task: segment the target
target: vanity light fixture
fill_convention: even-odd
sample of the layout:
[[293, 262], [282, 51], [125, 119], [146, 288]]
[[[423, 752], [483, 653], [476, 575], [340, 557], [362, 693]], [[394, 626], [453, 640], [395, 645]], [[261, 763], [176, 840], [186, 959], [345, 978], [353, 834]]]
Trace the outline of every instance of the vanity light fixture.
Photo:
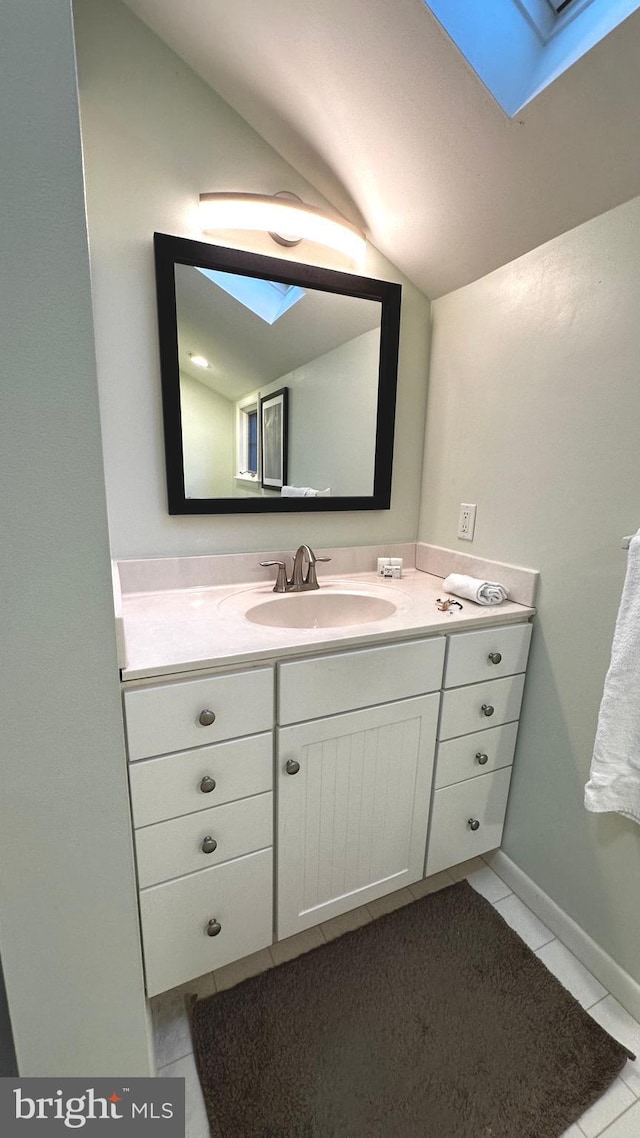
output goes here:
[[226, 229], [264, 231], [280, 244], [292, 246], [305, 239], [324, 245], [346, 255], [358, 264], [363, 260], [366, 249], [366, 238], [358, 228], [344, 219], [327, 214], [319, 208], [302, 202], [295, 195], [284, 192], [273, 196], [247, 193], [200, 193], [200, 215], [202, 231], [208, 234]]
[[188, 355], [192, 363], [197, 366], [204, 369], [210, 369], [212, 366], [210, 362], [203, 356], [199, 354], [191, 352], [188, 352]]

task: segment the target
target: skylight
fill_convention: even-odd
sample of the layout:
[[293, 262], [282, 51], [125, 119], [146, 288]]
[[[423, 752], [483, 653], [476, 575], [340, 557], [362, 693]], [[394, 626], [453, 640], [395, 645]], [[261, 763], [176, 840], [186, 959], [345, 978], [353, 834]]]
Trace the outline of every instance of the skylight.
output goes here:
[[206, 268], [198, 267], [198, 271], [236, 300], [271, 326], [306, 294], [302, 288], [280, 282], [240, 276]]
[[492, 0], [490, 5], [453, 3], [449, 0], [423, 0], [505, 112], [512, 117], [614, 29], [640, 7], [640, 0]]

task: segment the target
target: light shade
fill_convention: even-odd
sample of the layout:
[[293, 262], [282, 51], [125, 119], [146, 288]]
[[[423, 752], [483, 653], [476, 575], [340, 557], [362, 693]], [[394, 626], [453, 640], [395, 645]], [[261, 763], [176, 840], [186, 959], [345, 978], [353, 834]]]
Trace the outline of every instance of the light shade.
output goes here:
[[277, 234], [294, 234], [301, 239], [307, 239], [339, 251], [357, 262], [363, 259], [366, 248], [366, 240], [363, 233], [355, 226], [343, 219], [329, 216], [316, 207], [273, 196], [243, 193], [202, 193], [200, 197], [201, 228], [205, 234], [226, 229], [262, 231]]

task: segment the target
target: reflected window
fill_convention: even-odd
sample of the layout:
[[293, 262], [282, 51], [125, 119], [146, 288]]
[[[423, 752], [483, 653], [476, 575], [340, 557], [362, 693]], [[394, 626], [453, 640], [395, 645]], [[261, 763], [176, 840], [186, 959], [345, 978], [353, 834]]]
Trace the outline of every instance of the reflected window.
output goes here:
[[252, 476], [257, 476], [258, 466], [258, 418], [257, 409], [248, 412], [246, 416], [247, 420], [247, 470]]
[[237, 407], [236, 411], [237, 419], [237, 458], [236, 478], [252, 481], [258, 481], [259, 446], [258, 407], [257, 400], [252, 399]]

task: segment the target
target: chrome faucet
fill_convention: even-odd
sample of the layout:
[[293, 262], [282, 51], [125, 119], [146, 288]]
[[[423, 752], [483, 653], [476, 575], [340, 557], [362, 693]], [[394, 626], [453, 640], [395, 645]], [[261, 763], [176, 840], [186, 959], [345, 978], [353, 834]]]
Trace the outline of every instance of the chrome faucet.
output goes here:
[[[317, 580], [315, 564], [318, 559], [308, 545], [304, 544], [297, 549], [294, 559], [291, 591], [301, 591], [320, 588]], [[306, 576], [303, 571], [306, 560], [307, 569]], [[321, 558], [320, 560], [331, 560], [328, 558]]]
[[[307, 544], [303, 544], [297, 550], [294, 556], [292, 576], [289, 580], [287, 576], [286, 562], [275, 560], [260, 562], [261, 567], [277, 566], [278, 570], [276, 580], [273, 591], [278, 593], [314, 590], [319, 588], [316, 571], [316, 562], [329, 562], [331, 557], [318, 557]], [[306, 563], [306, 575], [304, 569]]]

